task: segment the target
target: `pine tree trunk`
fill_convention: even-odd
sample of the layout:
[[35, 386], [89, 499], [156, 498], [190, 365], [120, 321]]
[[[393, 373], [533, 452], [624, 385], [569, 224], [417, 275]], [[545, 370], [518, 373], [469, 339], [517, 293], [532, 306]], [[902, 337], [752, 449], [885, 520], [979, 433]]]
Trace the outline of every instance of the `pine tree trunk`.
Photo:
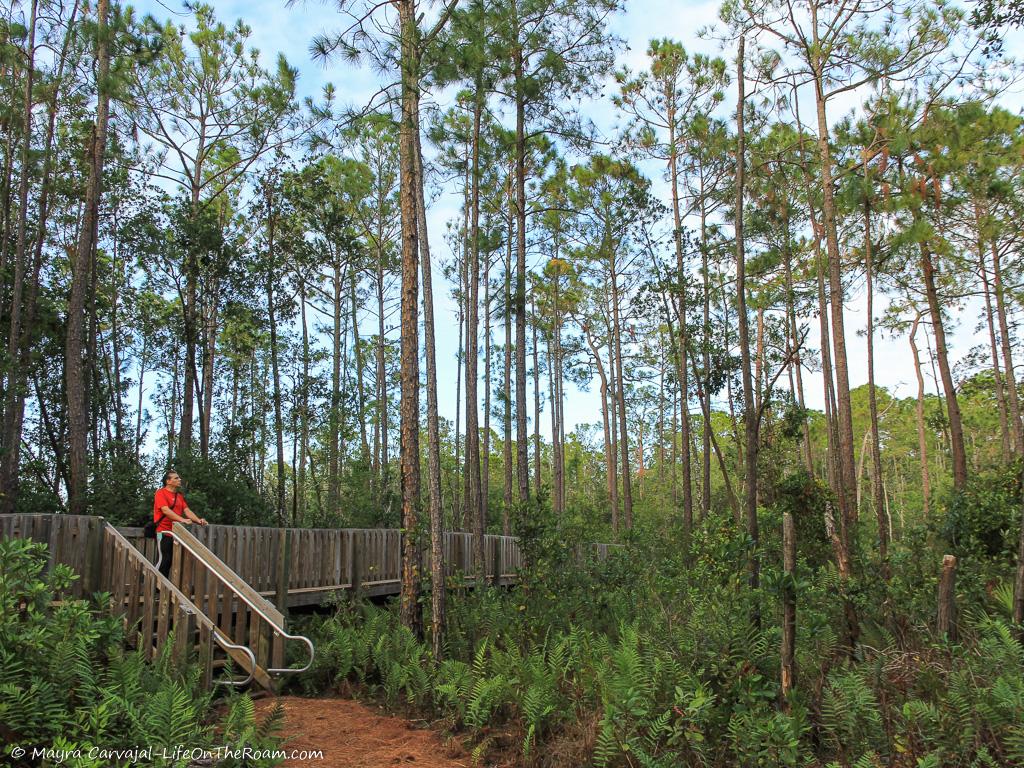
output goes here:
[[520, 502], [525, 505], [529, 500], [529, 469], [526, 388], [527, 369], [526, 358], [526, 240], [527, 201], [526, 196], [525, 76], [522, 45], [517, 44], [513, 56], [516, 98], [515, 171], [516, 197], [516, 273], [515, 296], [515, 347], [516, 361], [515, 380], [516, 456], [517, 462], [516, 473]]
[[466, 368], [466, 462], [465, 466], [466, 514], [473, 535], [474, 573], [481, 584], [485, 563], [485, 523], [481, 504], [479, 407], [478, 386], [479, 378], [478, 365], [479, 355], [478, 326], [480, 270], [480, 138], [482, 111], [483, 87], [478, 77], [476, 97], [474, 101], [471, 156], [470, 235], [468, 282], [466, 289], [467, 313]]
[[285, 503], [286, 495], [284, 432], [281, 384], [278, 345], [277, 322], [274, 287], [279, 278], [276, 267], [275, 236], [276, 215], [274, 209], [273, 193], [268, 184], [267, 197], [267, 234], [268, 260], [266, 294], [270, 343], [270, 351], [273, 386], [274, 419], [277, 466], [276, 510], [278, 526], [284, 528], [286, 521]]
[[930, 496], [930, 479], [929, 474], [927, 444], [924, 415], [924, 409], [925, 387], [919, 352], [915, 339], [922, 313], [918, 312], [915, 317], [909, 337], [909, 341], [912, 351], [918, 387], [916, 407], [916, 420], [918, 440], [918, 450], [921, 472], [923, 504], [923, 514], [925, 518], [929, 518]]
[[302, 336], [302, 376], [299, 403], [300, 411], [298, 464], [296, 469], [299, 494], [295, 514], [292, 521], [292, 526], [299, 527], [305, 519], [307, 506], [306, 465], [309, 452], [309, 398], [310, 376], [309, 372], [310, 352], [306, 307], [305, 279], [299, 275], [299, 299]]
[[342, 294], [343, 270], [339, 253], [333, 253], [332, 300], [332, 362], [330, 408], [328, 419], [328, 474], [327, 515], [334, 516], [338, 514], [340, 506], [340, 455], [343, 449], [341, 443], [341, 433], [343, 426], [341, 418], [342, 341], [343, 330], [341, 326], [342, 318]]
[[352, 268], [349, 273], [350, 287], [351, 322], [353, 338], [353, 351], [355, 360], [357, 392], [358, 421], [360, 432], [360, 441], [361, 459], [365, 462], [369, 462], [369, 444], [365, 417], [366, 413], [364, 383], [364, 365], [359, 332], [357, 308], [359, 307], [358, 295], [357, 291], [359, 279], [356, 268]]
[[1005, 377], [1011, 421], [1011, 429], [1014, 436], [1015, 451], [1020, 455], [1024, 454], [1024, 427], [1018, 393], [1008, 326], [1000, 254], [994, 239], [989, 242], [993, 264], [993, 283], [1003, 359], [1003, 369]]
[[419, 86], [418, 77], [418, 35], [414, 0], [395, 0], [400, 21], [401, 75], [400, 168], [400, 211], [402, 238], [401, 257], [401, 393], [400, 462], [401, 466], [402, 554], [400, 613], [402, 623], [418, 637], [422, 635], [422, 617], [419, 609], [420, 563], [418, 544], [420, 493], [419, 412], [419, 351], [418, 312], [419, 306], [418, 261], [419, 245], [417, 203], [420, 180], [416, 172]]
[[943, 321], [935, 281], [935, 270], [930, 250], [926, 242], [920, 242], [920, 248], [922, 272], [936, 344], [936, 356], [946, 401], [953, 466], [953, 482], [955, 491], [963, 491], [967, 480], [967, 463], [961, 416], [955, 386], [950, 369]]
[[532, 335], [532, 348], [534, 403], [534, 430], [533, 434], [534, 450], [534, 465], [535, 469], [534, 484], [537, 493], [540, 492], [542, 481], [542, 467], [540, 425], [541, 406], [540, 397], [537, 322], [535, 298], [531, 295]]
[[[107, 82], [110, 66], [107, 27], [109, 0], [98, 0], [96, 9], [97, 27], [97, 97], [96, 120], [89, 150], [90, 161], [83, 220], [72, 269], [72, 282], [68, 304], [68, 323], [65, 347], [65, 363], [68, 409], [69, 457], [69, 511], [73, 514], [84, 514], [88, 488], [86, 416], [88, 408], [86, 374], [83, 358], [84, 314], [87, 286], [92, 276], [93, 254], [96, 244], [109, 112], [109, 86]], [[19, 223], [18, 261], [24, 254], [24, 223]], [[28, 117], [26, 117], [26, 143], [30, 137]], [[36, 6], [33, 2], [33, 19]]]
[[711, 438], [710, 407], [703, 402], [710, 391], [710, 357], [711, 341], [710, 304], [711, 294], [707, 232], [707, 211], [703, 169], [701, 169], [700, 192], [701, 251], [703, 288], [703, 324], [702, 328], [703, 344], [702, 356], [703, 374], [703, 386], [699, 387], [702, 391], [697, 393], [701, 403], [703, 422], [703, 435], [701, 519], [706, 519], [710, 513], [711, 465]]
[[423, 186], [424, 177], [421, 138], [417, 111], [416, 140], [416, 193], [417, 217], [423, 286], [424, 337], [426, 371], [428, 442], [428, 486], [430, 533], [431, 597], [431, 645], [434, 659], [439, 660], [443, 657], [443, 642], [445, 626], [445, 599], [446, 595], [442, 508], [439, 422], [437, 388], [437, 373], [432, 285], [431, 263]]
[[503, 501], [503, 535], [511, 535], [511, 516], [513, 501], [513, 465], [512, 442], [512, 388], [511, 369], [513, 349], [512, 344], [512, 285], [511, 281], [512, 267], [512, 217], [510, 208], [508, 251], [506, 261], [504, 289], [505, 293], [504, 310], [505, 341], [504, 358], [504, 439], [503, 452], [504, 474]]
[[[745, 140], [745, 87], [744, 66], [745, 38], [741, 35], [739, 39], [737, 74], [738, 99], [736, 121], [737, 125], [735, 228], [736, 254], [736, 283], [738, 314], [738, 328], [741, 358], [741, 373], [744, 402], [745, 447], [744, 468], [746, 493], [744, 503], [748, 537], [750, 541], [749, 582], [752, 593], [756, 593], [759, 588], [760, 564], [757, 495], [758, 414], [755, 406], [751, 368], [750, 339], [746, 295], [746, 281], [744, 228]], [[752, 612], [752, 622], [755, 626], [760, 627], [760, 611], [755, 602]]]
[[490, 423], [491, 411], [491, 370], [492, 352], [491, 323], [490, 279], [490, 255], [485, 260], [483, 281], [484, 287], [484, 393], [483, 426], [481, 468], [481, 515], [486, 523], [489, 505], [491, 429]]
[[836, 381], [835, 392], [837, 406], [838, 456], [838, 494], [845, 500], [840, 509], [844, 530], [856, 518], [855, 491], [854, 440], [850, 393], [848, 360], [845, 335], [841, 254], [839, 248], [831, 149], [829, 143], [829, 129], [826, 113], [825, 86], [818, 35], [817, 5], [811, 3], [811, 26], [814, 51], [812, 64], [822, 196], [822, 225], [824, 230], [828, 260], [829, 299], [831, 311], [832, 350]]
[[865, 236], [865, 255], [867, 298], [867, 354], [870, 430], [870, 448], [872, 463], [872, 483], [873, 501], [878, 529], [879, 553], [882, 565], [882, 575], [885, 580], [889, 578], [888, 551], [888, 529], [885, 508], [885, 492], [883, 481], [880, 451], [879, 421], [874, 371], [874, 316], [873, 248], [872, 237], [870, 202], [865, 199], [864, 214]]
[[[1000, 364], [991, 288], [984, 256], [984, 246], [979, 233], [978, 244], [979, 259], [978, 266], [978, 273], [981, 278], [985, 303], [985, 315], [989, 333], [989, 343], [999, 416], [1001, 445], [1001, 459], [1004, 464], [1009, 461], [1013, 449], [1005, 383]], [[975, 209], [977, 222], [977, 207]]]
[[669, 163], [674, 231], [674, 240], [678, 286], [677, 292], [679, 336], [677, 369], [681, 399], [680, 422], [681, 457], [684, 537], [689, 541], [693, 525], [693, 506], [690, 445], [690, 427], [688, 403], [688, 368], [687, 359], [688, 351], [686, 277], [682, 238], [682, 226], [678, 177], [678, 146], [676, 132], [677, 124], [674, 89], [668, 89], [667, 93], [669, 136]]
[[624, 368], [622, 356], [618, 286], [618, 279], [614, 246], [609, 257], [612, 312], [612, 330], [611, 339], [613, 351], [610, 367], [615, 386], [619, 424], [619, 447], [622, 465], [622, 491], [624, 524], [627, 530], [631, 530], [633, 526], [633, 513], [629, 448], [624, 388]]

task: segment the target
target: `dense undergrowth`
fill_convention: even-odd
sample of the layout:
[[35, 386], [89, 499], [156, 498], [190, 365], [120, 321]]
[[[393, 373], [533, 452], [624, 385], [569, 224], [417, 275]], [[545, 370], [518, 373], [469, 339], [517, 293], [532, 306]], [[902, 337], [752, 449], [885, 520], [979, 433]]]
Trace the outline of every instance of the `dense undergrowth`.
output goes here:
[[[124, 651], [122, 618], [107, 616], [98, 609], [108, 598], [98, 594], [94, 600], [54, 600], [75, 576], [67, 566], [58, 565], [44, 574], [47, 558], [45, 544], [0, 538], [0, 744], [0, 765], [61, 765], [76, 768], [106, 768], [113, 765], [188, 766], [201, 749], [220, 755], [217, 766], [256, 766], [275, 762], [246, 759], [254, 753], [272, 749], [279, 743], [274, 734], [284, 714], [277, 707], [261, 720], [256, 717], [252, 700], [245, 694], [227, 693], [226, 700], [215, 700], [214, 693], [201, 691], [198, 666], [173, 667], [169, 652], [149, 663], [140, 651]], [[131, 754], [130, 749], [152, 750]], [[226, 745], [231, 751], [215, 752]]]
[[[480, 764], [511, 763], [534, 766], [880, 766], [1024, 766], [1024, 651], [1010, 624], [1006, 561], [961, 553], [959, 637], [955, 642], [934, 633], [935, 588], [945, 539], [927, 528], [907, 532], [894, 546], [888, 583], [868, 554], [871, 541], [858, 542], [866, 564], [849, 590], [861, 620], [861, 639], [852, 657], [840, 644], [841, 591], [815, 511], [815, 489], [797, 485], [783, 492], [763, 517], [763, 580], [757, 593], [746, 585], [747, 538], [729, 521], [708, 521], [685, 548], [678, 532], [659, 527], [639, 531], [607, 561], [576, 562], [566, 543], [576, 535], [553, 523], [536, 527], [524, 539], [530, 564], [516, 589], [451, 593], [444, 660], [437, 662], [389, 608], [357, 603], [340, 605], [333, 616], [313, 620], [319, 656], [303, 683], [307, 690], [363, 687], [395, 707], [442, 719], [463, 738]], [[797, 509], [801, 544], [796, 587], [798, 599], [797, 688], [785, 702], [779, 696], [779, 531], [782, 508]], [[759, 606], [763, 625], [754, 629], [748, 617]]]

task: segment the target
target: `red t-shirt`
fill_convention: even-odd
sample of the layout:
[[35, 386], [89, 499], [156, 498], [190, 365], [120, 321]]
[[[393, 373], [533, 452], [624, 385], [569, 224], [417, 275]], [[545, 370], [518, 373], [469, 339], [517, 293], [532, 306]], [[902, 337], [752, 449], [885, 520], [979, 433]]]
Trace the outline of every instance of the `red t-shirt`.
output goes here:
[[154, 521], [159, 521], [157, 528], [157, 533], [171, 533], [174, 520], [165, 515], [160, 519], [162, 514], [161, 509], [166, 506], [179, 515], [184, 517], [184, 511], [187, 506], [184, 495], [178, 492], [175, 500], [175, 492], [171, 491], [166, 488], [161, 488], [156, 492], [154, 500]]

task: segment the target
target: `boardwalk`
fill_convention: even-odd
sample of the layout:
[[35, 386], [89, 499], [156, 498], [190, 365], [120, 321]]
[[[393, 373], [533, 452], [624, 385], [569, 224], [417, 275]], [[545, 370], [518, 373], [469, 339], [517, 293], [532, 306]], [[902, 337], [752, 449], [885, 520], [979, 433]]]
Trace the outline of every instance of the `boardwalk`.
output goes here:
[[[342, 594], [374, 596], [400, 593], [400, 531], [388, 529], [294, 529], [216, 525], [187, 527], [175, 522], [175, 557], [169, 580], [154, 569], [155, 541], [144, 538], [141, 528], [117, 528], [100, 517], [62, 515], [0, 514], [0, 536], [32, 539], [48, 545], [50, 565], [64, 563], [80, 575], [67, 592], [76, 598], [102, 592], [110, 594], [110, 611], [123, 616], [129, 640], [152, 657], [171, 641], [179, 658], [193, 651], [202, 667], [204, 684], [247, 684], [252, 681], [272, 691], [275, 676], [304, 671], [312, 661], [314, 650], [309, 639], [288, 633], [286, 615], [289, 608], [324, 604]], [[486, 535], [484, 579], [491, 584], [509, 584], [515, 580], [523, 558], [516, 537]], [[448, 532], [443, 542], [449, 585], [472, 585], [472, 533]], [[245, 677], [218, 677], [217, 671], [228, 666], [244, 671]], [[596, 557], [606, 558], [609, 544], [590, 545]]]

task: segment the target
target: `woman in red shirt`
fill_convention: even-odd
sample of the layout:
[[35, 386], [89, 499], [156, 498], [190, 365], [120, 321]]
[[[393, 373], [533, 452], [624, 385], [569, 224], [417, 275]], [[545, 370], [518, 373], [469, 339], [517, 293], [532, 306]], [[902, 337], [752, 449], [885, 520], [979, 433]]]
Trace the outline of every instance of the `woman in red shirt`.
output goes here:
[[185, 525], [189, 525], [193, 522], [203, 526], [208, 524], [206, 520], [194, 514], [188, 506], [184, 496], [180, 493], [181, 477], [173, 470], [165, 473], [162, 488], [156, 491], [154, 501], [154, 520], [157, 524], [157, 537], [158, 559], [156, 565], [162, 575], [169, 577], [173, 556], [173, 538], [172, 527], [174, 522], [180, 522]]

